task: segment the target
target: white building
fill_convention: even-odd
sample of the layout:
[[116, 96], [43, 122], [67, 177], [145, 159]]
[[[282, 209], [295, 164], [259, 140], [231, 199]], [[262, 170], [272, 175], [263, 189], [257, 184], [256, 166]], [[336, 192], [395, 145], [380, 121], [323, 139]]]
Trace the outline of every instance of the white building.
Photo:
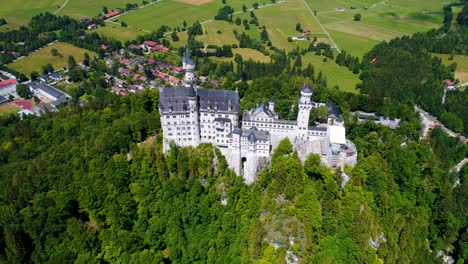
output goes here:
[[270, 160], [271, 154], [282, 140], [286, 138], [290, 140], [303, 162], [311, 152], [319, 154], [323, 163], [333, 167], [344, 167], [344, 164], [354, 165], [357, 158], [355, 146], [345, 138], [345, 129], [342, 122], [337, 122], [333, 125], [323, 124], [316, 126], [309, 126], [309, 120], [310, 110], [325, 104], [311, 101], [313, 90], [307, 83], [302, 88], [298, 104], [299, 108], [297, 119], [293, 121], [280, 119], [274, 108], [275, 102], [271, 99], [268, 104], [262, 103], [256, 108], [244, 113], [242, 122], [239, 122], [240, 100], [237, 91], [203, 89], [195, 87], [194, 63], [187, 48], [184, 55], [183, 66], [186, 71], [184, 79], [187, 87], [173, 88], [160, 88], [160, 103], [159, 108], [164, 140], [163, 145], [164, 153], [169, 150], [172, 142], [177, 146], [197, 146], [201, 143], [210, 143], [219, 148], [228, 161], [229, 165], [238, 175], [242, 175], [247, 183], [251, 183], [256, 179], [256, 175]]
[[15, 93], [16, 91], [16, 87], [18, 83], [15, 79], [7, 79], [9, 80], [0, 81], [0, 96], [7, 96], [12, 93]]

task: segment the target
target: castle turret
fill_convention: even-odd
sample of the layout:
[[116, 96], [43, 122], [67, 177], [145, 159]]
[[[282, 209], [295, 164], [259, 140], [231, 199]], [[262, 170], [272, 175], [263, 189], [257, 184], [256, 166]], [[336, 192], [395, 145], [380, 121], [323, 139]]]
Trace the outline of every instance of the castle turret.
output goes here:
[[189, 127], [191, 128], [193, 146], [198, 146], [200, 142], [200, 135], [199, 114], [199, 110], [197, 94], [194, 88], [194, 84], [191, 84], [187, 98], [188, 100], [188, 104], [190, 112], [190, 123], [191, 123]]
[[182, 65], [185, 72], [184, 81], [186, 85], [186, 87], [189, 87], [196, 82], [196, 78], [194, 73], [195, 65], [195, 64], [191, 56], [188, 46], [187, 46], [183, 56]]
[[299, 101], [298, 108], [299, 106], [297, 121], [297, 129], [298, 135], [306, 135], [307, 133], [309, 121], [310, 111], [312, 108], [311, 98], [313, 93], [313, 91], [310, 85], [305, 83], [301, 89], [301, 95]]
[[268, 107], [271, 112], [274, 112], [275, 103], [274, 99], [270, 99], [269, 102], [269, 103]]

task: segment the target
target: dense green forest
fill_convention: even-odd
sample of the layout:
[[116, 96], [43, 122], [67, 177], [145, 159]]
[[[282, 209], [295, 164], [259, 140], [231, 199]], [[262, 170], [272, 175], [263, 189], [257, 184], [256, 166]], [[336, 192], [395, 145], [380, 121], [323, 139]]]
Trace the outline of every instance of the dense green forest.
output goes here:
[[[0, 262], [15, 263], [285, 263], [285, 258], [298, 258], [303, 263], [438, 263], [437, 252], [445, 250], [461, 263], [468, 259], [467, 214], [468, 180], [466, 167], [458, 174], [449, 172], [450, 168], [465, 156], [466, 146], [447, 136], [439, 129], [434, 130], [430, 139], [419, 142], [410, 137], [412, 129], [404, 126], [395, 131], [370, 123], [359, 125], [350, 116], [347, 121], [349, 136], [356, 144], [360, 157], [357, 166], [344, 170], [352, 178], [345, 186], [341, 185], [341, 172], [320, 165], [318, 156], [311, 155], [303, 165], [287, 140], [282, 143], [273, 156], [272, 165], [261, 174], [257, 183], [248, 186], [228, 168], [225, 159], [217, 150], [208, 145], [192, 148], [174, 149], [166, 155], [162, 155], [158, 109], [158, 91], [153, 90], [123, 98], [106, 93], [82, 106], [72, 103], [59, 112], [20, 120], [15, 115], [0, 119]], [[298, 91], [300, 86], [291, 82], [292, 88]]]

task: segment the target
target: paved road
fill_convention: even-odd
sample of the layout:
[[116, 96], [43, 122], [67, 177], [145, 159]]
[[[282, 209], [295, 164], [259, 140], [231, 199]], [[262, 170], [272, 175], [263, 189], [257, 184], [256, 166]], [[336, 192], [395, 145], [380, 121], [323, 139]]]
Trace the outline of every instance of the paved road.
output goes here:
[[[440, 126], [446, 133], [453, 137], [458, 137], [461, 135], [457, 133], [456, 133], [451, 130], [447, 128], [439, 121], [435, 117], [431, 115], [427, 112], [417, 106], [415, 106], [415, 110], [419, 112], [422, 119], [422, 122], [424, 126], [423, 138], [427, 136], [429, 132], [430, 125]], [[468, 140], [466, 139], [462, 142], [467, 142]]]

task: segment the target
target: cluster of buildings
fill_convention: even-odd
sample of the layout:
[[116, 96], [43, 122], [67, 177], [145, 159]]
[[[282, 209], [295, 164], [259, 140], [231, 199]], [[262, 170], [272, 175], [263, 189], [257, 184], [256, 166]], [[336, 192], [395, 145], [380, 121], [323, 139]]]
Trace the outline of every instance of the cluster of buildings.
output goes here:
[[[113, 52], [109, 54], [110, 56], [106, 59], [106, 63], [109, 68], [114, 67], [117, 62], [118, 64], [117, 75], [106, 74], [105, 79], [114, 93], [124, 96], [131, 92], [135, 92], [137, 93], [143, 91], [145, 86], [156, 88], [162, 86], [183, 86], [185, 83], [183, 78], [184, 70], [182, 66], [176, 66], [139, 55], [131, 55], [123, 49], [119, 51]], [[152, 47], [156, 47], [156, 42], [146, 41], [142, 45], [136, 47], [143, 48], [140, 46]], [[145, 69], [149, 69], [154, 78], [148, 78]]]
[[357, 153], [354, 144], [346, 139], [345, 129], [342, 120], [330, 117], [327, 123], [316, 126], [309, 126], [309, 117], [311, 109], [324, 105], [311, 100], [313, 89], [307, 84], [303, 85], [298, 103], [299, 108], [297, 120], [281, 120], [275, 110], [275, 103], [273, 99], [266, 103], [262, 103], [254, 109], [245, 112], [240, 121], [240, 99], [237, 91], [205, 89], [196, 86], [196, 78], [194, 73], [195, 65], [187, 48], [183, 58], [184, 80], [185, 86], [176, 88], [168, 87], [160, 87], [160, 115], [163, 132], [163, 149], [166, 153], [174, 143], [177, 146], [191, 146], [195, 147], [203, 143], [210, 143], [219, 148], [228, 161], [229, 165], [238, 175], [242, 175], [247, 183], [253, 182], [256, 176], [271, 159], [271, 154], [282, 140], [288, 138], [303, 162], [311, 152], [320, 155], [322, 162], [332, 167], [342, 167], [346, 164], [353, 166], [357, 159]]

